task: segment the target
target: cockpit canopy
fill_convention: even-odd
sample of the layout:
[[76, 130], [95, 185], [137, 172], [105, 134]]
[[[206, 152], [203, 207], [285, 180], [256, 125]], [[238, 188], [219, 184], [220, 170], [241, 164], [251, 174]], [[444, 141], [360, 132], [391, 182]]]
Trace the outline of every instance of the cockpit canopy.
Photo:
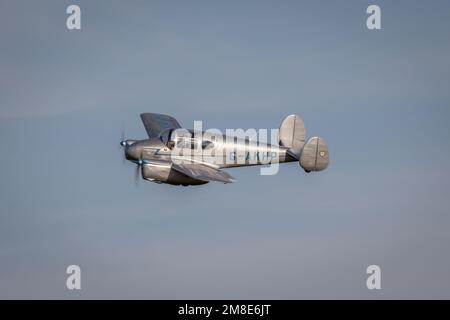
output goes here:
[[[194, 137], [194, 133], [193, 131], [181, 128], [176, 129], [169, 129], [165, 130], [160, 134], [160, 138], [163, 143], [172, 150], [176, 146], [177, 148], [181, 148], [196, 149], [199, 147], [199, 140]], [[213, 142], [207, 140], [203, 140], [201, 144], [201, 149], [208, 149], [214, 146]]]

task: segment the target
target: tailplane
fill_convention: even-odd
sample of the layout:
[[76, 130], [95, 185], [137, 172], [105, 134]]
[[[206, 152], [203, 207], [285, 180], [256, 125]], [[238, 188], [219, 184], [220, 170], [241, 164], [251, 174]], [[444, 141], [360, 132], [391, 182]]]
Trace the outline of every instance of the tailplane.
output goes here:
[[299, 161], [300, 166], [307, 172], [318, 171], [324, 170], [328, 167], [329, 161], [329, 154], [327, 144], [323, 138], [313, 137], [306, 141], [306, 131], [304, 121], [298, 115], [288, 115], [282, 122], [279, 131], [279, 145], [288, 149], [287, 153]]

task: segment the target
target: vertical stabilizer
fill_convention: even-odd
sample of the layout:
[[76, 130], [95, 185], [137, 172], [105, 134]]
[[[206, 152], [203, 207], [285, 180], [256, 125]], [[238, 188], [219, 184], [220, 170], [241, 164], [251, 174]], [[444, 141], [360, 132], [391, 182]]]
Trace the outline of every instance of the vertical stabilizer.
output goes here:
[[279, 141], [280, 145], [289, 148], [289, 153], [293, 156], [299, 159], [301, 151], [306, 141], [306, 131], [303, 119], [296, 115], [288, 115], [282, 122], [280, 126], [279, 133]]

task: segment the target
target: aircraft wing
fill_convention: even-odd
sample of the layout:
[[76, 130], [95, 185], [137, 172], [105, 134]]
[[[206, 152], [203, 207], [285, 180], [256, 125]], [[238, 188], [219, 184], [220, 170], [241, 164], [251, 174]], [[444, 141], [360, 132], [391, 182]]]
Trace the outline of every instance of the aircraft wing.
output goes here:
[[216, 181], [226, 183], [231, 183], [235, 181], [233, 177], [224, 171], [217, 169], [211, 167], [204, 164], [198, 163], [191, 163], [179, 164], [173, 163], [172, 168], [192, 178], [205, 181]]
[[176, 119], [170, 116], [161, 114], [153, 113], [143, 113], [140, 115], [145, 128], [149, 137], [149, 138], [153, 138], [158, 137], [161, 132], [167, 129], [174, 129], [181, 128], [180, 124], [178, 123]]

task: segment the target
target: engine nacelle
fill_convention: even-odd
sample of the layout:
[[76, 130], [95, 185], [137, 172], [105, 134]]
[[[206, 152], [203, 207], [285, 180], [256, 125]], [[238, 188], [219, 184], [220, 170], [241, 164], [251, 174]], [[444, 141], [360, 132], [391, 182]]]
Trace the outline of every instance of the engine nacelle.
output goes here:
[[299, 161], [300, 165], [306, 172], [317, 171], [321, 171], [327, 168], [329, 163], [329, 154], [327, 145], [324, 139], [318, 137], [314, 137], [309, 139], [302, 149]]
[[152, 181], [161, 182], [167, 182], [169, 178], [171, 170], [172, 164], [167, 162], [157, 161], [159, 162], [153, 161], [151, 162], [153, 163], [144, 163], [142, 166], [142, 175], [143, 179]]

